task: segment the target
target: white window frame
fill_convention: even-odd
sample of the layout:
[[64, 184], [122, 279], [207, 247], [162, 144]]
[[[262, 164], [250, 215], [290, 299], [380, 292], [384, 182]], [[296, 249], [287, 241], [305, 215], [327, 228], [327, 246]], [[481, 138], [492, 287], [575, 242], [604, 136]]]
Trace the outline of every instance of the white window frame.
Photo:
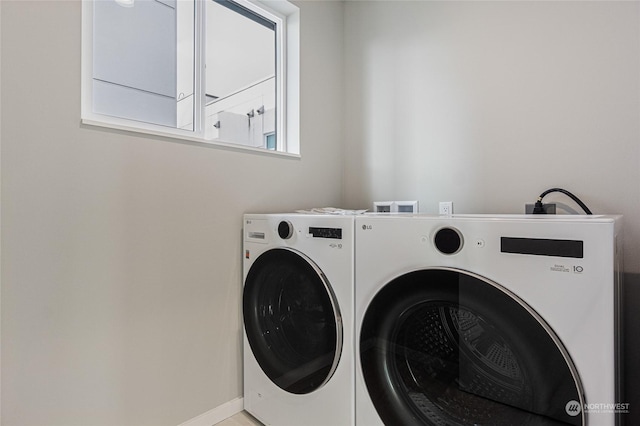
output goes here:
[[298, 7], [285, 0], [271, 0], [264, 2], [257, 0], [232, 0], [242, 6], [276, 23], [276, 65], [277, 151], [269, 150], [231, 143], [205, 139], [205, 84], [204, 61], [206, 49], [205, 0], [195, 0], [196, 20], [195, 24], [194, 131], [173, 128], [94, 113], [92, 109], [93, 101], [93, 1], [114, 1], [112, 0], [82, 0], [82, 19], [81, 120], [83, 124], [190, 141], [208, 145], [221, 146], [269, 154], [300, 157], [299, 109], [300, 59], [300, 13]]

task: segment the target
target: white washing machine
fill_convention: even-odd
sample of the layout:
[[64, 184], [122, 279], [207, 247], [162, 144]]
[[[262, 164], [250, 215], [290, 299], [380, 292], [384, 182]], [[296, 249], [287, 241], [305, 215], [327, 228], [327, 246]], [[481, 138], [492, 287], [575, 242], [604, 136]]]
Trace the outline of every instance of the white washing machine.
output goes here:
[[559, 424], [605, 426], [616, 424], [628, 407], [621, 398], [619, 333], [620, 261], [621, 257], [620, 216], [422, 216], [368, 215], [356, 218], [356, 425], [552, 425]]
[[353, 307], [354, 285], [354, 216], [291, 214], [252, 215], [244, 215], [244, 282], [243, 299], [244, 337], [244, 408], [265, 425], [318, 426], [354, 425], [354, 389]]

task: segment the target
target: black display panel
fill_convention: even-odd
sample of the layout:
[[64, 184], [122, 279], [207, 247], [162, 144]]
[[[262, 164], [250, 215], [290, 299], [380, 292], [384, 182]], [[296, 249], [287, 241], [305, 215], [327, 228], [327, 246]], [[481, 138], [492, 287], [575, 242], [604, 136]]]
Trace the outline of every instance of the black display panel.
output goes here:
[[583, 258], [584, 254], [584, 246], [583, 241], [577, 240], [544, 239], [528, 238], [501, 237], [501, 252], [506, 253], [523, 254], [545, 256], [549, 256], [573, 258]]
[[309, 227], [309, 233], [315, 238], [342, 239], [342, 228], [335, 228], [313, 227]]

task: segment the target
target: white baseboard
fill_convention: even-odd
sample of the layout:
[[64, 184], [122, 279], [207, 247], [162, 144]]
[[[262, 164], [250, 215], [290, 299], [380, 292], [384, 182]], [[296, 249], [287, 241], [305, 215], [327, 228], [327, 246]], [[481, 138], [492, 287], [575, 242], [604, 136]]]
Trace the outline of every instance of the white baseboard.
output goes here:
[[242, 411], [244, 406], [242, 396], [230, 401], [191, 419], [179, 425], [180, 426], [212, 426]]

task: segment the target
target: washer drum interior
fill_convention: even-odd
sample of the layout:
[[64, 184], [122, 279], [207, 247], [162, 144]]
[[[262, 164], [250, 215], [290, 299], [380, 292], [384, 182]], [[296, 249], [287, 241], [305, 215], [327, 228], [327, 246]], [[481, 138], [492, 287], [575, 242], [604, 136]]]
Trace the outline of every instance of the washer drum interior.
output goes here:
[[285, 391], [295, 394], [308, 394], [320, 388], [331, 378], [337, 367], [342, 349], [342, 320], [335, 296], [328, 281], [316, 264], [303, 254], [292, 249], [278, 248], [263, 253], [255, 260], [246, 277], [243, 296], [243, 314], [246, 335], [255, 359], [270, 380]]

